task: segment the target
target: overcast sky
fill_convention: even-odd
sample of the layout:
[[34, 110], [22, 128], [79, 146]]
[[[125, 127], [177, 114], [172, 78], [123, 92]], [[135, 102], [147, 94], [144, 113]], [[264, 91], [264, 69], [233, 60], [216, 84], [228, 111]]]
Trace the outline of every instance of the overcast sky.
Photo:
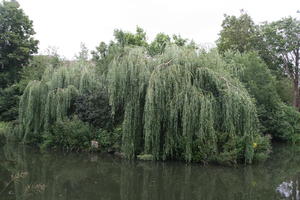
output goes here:
[[17, 0], [25, 12], [34, 23], [34, 28], [37, 33], [35, 37], [40, 41], [40, 52], [43, 52], [47, 47], [52, 46], [57, 47], [60, 54], [70, 59], [79, 51], [81, 42], [85, 43], [90, 50], [94, 49], [101, 41], [107, 42], [113, 38], [113, 30], [118, 28], [127, 31], [134, 32], [137, 25], [141, 27], [146, 31], [148, 39], [152, 40], [157, 33], [162, 32], [169, 34], [179, 34], [183, 37], [195, 40], [196, 43], [203, 44], [214, 44], [218, 36], [225, 13], [231, 15], [239, 15], [241, 9], [244, 9], [253, 19], [257, 23], [265, 21], [274, 21], [286, 16], [291, 16], [300, 18], [300, 13], [296, 13], [300, 8], [300, 0], [197, 0], [107, 0]]

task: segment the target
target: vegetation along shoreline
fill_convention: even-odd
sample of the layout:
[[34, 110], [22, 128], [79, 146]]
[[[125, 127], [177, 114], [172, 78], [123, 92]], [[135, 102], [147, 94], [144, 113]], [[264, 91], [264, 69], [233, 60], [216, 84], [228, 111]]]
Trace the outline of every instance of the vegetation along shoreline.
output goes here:
[[158, 33], [152, 42], [148, 41], [144, 30], [138, 26], [135, 33], [115, 29], [114, 40], [108, 43], [101, 42], [97, 48], [91, 52], [92, 58], [89, 58], [89, 50], [82, 43], [81, 50], [73, 61], [64, 59], [54, 51], [46, 55], [37, 55], [38, 42], [34, 37], [33, 23], [25, 14], [16, 1], [3, 1], [0, 5], [0, 57], [0, 145], [4, 145], [7, 140], [39, 147], [43, 149], [61, 149], [65, 151], [96, 151], [112, 153], [127, 159], [152, 160], [178, 160], [205, 164], [212, 163], [225, 165], [250, 164], [264, 161], [269, 157], [273, 141], [290, 143], [298, 146], [300, 142], [300, 95], [299, 91], [300, 45], [300, 20], [289, 17], [269, 23], [255, 24], [249, 15], [243, 11], [239, 16], [225, 15], [215, 48], [208, 49], [202, 48], [193, 41], [177, 35], [170, 36], [164, 33]]

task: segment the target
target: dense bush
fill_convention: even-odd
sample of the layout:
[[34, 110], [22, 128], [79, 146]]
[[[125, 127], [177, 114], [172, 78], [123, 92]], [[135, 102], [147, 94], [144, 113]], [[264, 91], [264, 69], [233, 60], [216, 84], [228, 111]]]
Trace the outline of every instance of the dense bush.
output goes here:
[[5, 122], [16, 120], [18, 115], [18, 105], [20, 97], [19, 97], [21, 94], [18, 85], [13, 85], [2, 90], [0, 87], [0, 121], [7, 121]]
[[119, 114], [117, 118], [113, 118], [111, 111], [111, 107], [109, 103], [109, 95], [107, 90], [103, 88], [99, 88], [95, 92], [82, 95], [80, 95], [76, 97], [74, 106], [75, 108], [75, 113], [82, 121], [87, 122], [97, 128], [99, 128], [107, 130], [112, 130], [115, 125], [121, 123], [121, 118]]
[[[231, 139], [224, 143], [224, 138], [228, 137], [228, 135], [224, 134], [223, 133], [223, 137], [221, 137], [219, 141], [219, 145], [222, 144], [222, 152], [214, 158], [213, 159], [214, 162], [224, 165], [234, 165], [244, 160], [244, 156], [248, 147], [252, 152], [253, 156], [253, 162], [259, 162], [267, 159], [269, 153], [270, 153], [271, 149], [271, 145], [268, 139], [265, 137], [258, 134], [254, 136], [253, 141], [250, 145], [249, 142], [249, 138], [247, 136], [239, 138], [235, 137]], [[196, 158], [200, 155], [196, 155], [195, 158]], [[268, 138], [269, 136], [266, 137]]]
[[279, 140], [288, 141], [294, 143], [299, 143], [300, 141], [300, 115], [298, 111], [293, 107], [285, 105], [286, 104], [280, 104], [274, 113], [268, 113], [270, 118], [267, 122], [266, 126], [270, 127], [269, 132], [269, 133], [273, 135], [275, 139]]
[[47, 131], [43, 132], [41, 142], [42, 147], [45, 148], [61, 148], [64, 150], [70, 151], [74, 151], [85, 150], [90, 148], [90, 142], [93, 138], [93, 134], [91, 130], [89, 125], [83, 122], [76, 117], [72, 118], [74, 119], [67, 119], [63, 121], [58, 121], [53, 124]]
[[122, 129], [121, 127], [117, 127], [110, 131], [103, 129], [98, 129], [95, 134], [94, 139], [98, 141], [100, 146], [101, 151], [109, 151], [107, 152], [113, 151], [113, 152], [117, 151], [117, 152], [121, 151], [122, 133]]
[[91, 149], [91, 141], [93, 140], [98, 142], [100, 151], [105, 152], [116, 151], [120, 151], [121, 144], [122, 138], [122, 129], [119, 127], [113, 129], [109, 131], [104, 129], [96, 129], [90, 126], [89, 124], [82, 121], [76, 116], [72, 117], [74, 118], [55, 122], [48, 130], [43, 132], [40, 138], [39, 138], [34, 141], [32, 139], [31, 143], [38, 144], [43, 148], [60, 149], [68, 151], [79, 151], [83, 150], [85, 151]]

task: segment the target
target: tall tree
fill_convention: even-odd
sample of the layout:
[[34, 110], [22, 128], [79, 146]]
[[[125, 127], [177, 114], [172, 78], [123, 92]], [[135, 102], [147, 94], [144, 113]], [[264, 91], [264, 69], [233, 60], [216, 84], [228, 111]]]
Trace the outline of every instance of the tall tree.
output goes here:
[[299, 81], [300, 55], [300, 21], [294, 18], [289, 17], [270, 23], [266, 23], [262, 28], [265, 40], [267, 45], [267, 49], [281, 61], [282, 65], [280, 66], [284, 71], [284, 72], [293, 82], [293, 106], [299, 109], [300, 107]]
[[0, 88], [3, 88], [14, 82], [19, 79], [18, 73], [22, 66], [26, 65], [33, 54], [37, 52], [38, 48], [38, 41], [33, 38], [35, 32], [33, 28], [33, 22], [28, 18], [20, 7], [18, 3], [14, 0], [15, 1], [3, 1], [0, 5]]
[[[271, 72], [276, 78], [277, 91], [281, 99], [288, 103], [292, 102], [291, 94], [290, 89], [292, 86], [291, 80], [284, 71], [282, 66], [284, 62], [276, 52], [270, 48], [270, 40], [277, 40], [275, 36], [270, 31], [267, 23], [260, 25], [256, 25], [253, 21], [250, 16], [242, 11], [240, 16], [231, 16], [225, 15], [222, 25], [223, 29], [220, 31], [219, 36], [217, 43], [218, 50], [223, 56], [227, 50], [234, 51], [234, 52], [247, 53], [255, 50], [267, 65]], [[272, 48], [277, 49], [276, 45], [282, 45], [278, 43], [276, 44], [274, 43]], [[284, 88], [282, 83], [284, 83]]]
[[220, 37], [217, 41], [217, 46], [220, 53], [224, 53], [225, 51], [230, 50], [238, 51], [242, 53], [252, 50], [256, 50], [259, 39], [258, 28], [254, 23], [251, 17], [246, 13], [242, 10], [240, 16], [238, 17], [234, 16], [224, 15], [225, 18], [222, 23], [222, 29], [220, 33], [219, 32]]

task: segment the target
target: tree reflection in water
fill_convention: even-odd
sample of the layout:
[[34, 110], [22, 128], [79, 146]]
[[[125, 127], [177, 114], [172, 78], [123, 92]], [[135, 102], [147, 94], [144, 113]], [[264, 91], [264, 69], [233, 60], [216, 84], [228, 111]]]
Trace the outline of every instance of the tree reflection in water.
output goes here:
[[216, 166], [201, 166], [197, 164], [187, 164], [179, 162], [135, 162], [118, 159], [111, 156], [85, 153], [75, 154], [64, 154], [60, 152], [43, 153], [20, 146], [7, 145], [0, 149], [0, 199], [11, 200], [71, 200], [75, 199], [104, 200], [154, 200], [166, 199], [191, 200], [198, 199], [209, 200], [222, 199], [227, 200], [280, 199], [285, 198], [299, 200], [300, 166], [300, 158], [299, 149], [280, 145], [275, 147], [272, 157], [264, 164], [248, 166], [240, 166], [235, 168]]

